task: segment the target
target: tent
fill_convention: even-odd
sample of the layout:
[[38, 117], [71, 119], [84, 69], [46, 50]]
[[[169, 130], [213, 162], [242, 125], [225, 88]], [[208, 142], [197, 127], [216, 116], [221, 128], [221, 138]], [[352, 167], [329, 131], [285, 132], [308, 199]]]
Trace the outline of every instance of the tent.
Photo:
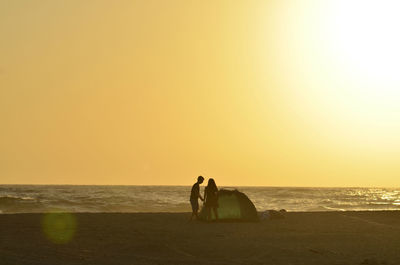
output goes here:
[[[236, 190], [225, 190], [223, 189], [218, 191], [218, 206], [217, 210], [219, 219], [219, 221], [258, 221], [258, 214], [256, 209], [254, 205], [248, 197], [243, 193]], [[200, 220], [207, 220], [207, 209], [203, 206], [200, 212], [199, 217]], [[211, 209], [211, 220], [216, 220], [213, 212]]]

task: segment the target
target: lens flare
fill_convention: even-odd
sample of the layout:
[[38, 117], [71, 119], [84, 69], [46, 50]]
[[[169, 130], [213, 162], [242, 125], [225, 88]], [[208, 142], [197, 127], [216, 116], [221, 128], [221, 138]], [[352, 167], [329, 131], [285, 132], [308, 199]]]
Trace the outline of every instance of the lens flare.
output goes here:
[[75, 234], [76, 230], [76, 219], [73, 215], [69, 213], [59, 212], [53, 212], [49, 213], [46, 213], [43, 219], [42, 223], [43, 231], [47, 238], [52, 242], [58, 244], [65, 244], [71, 241]]

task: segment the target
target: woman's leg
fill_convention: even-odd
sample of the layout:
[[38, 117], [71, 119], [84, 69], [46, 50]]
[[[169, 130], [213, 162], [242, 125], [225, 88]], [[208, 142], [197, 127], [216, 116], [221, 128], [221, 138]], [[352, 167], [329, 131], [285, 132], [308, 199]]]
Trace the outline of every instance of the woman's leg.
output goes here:
[[207, 221], [210, 221], [211, 219], [211, 208], [210, 207], [206, 207], [207, 215]]
[[218, 212], [216, 207], [213, 207], [213, 209], [216, 220], [218, 220]]

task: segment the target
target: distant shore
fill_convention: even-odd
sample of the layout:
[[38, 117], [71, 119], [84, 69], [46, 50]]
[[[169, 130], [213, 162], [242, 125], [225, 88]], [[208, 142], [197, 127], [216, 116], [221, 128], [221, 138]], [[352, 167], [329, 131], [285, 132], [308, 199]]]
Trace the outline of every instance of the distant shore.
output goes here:
[[262, 221], [255, 223], [209, 223], [195, 222], [187, 223], [190, 213], [77, 213], [53, 215], [45, 214], [0, 214], [0, 250], [1, 264], [52, 264], [229, 264], [319, 264], [400, 264], [400, 211], [372, 211], [356, 212], [289, 212], [286, 218], [280, 220]]

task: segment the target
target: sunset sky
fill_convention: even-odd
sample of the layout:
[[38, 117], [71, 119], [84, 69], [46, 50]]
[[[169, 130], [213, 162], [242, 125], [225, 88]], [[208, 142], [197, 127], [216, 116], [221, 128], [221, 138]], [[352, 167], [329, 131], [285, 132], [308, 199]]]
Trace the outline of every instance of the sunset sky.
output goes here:
[[335, 0], [262, 1], [120, 0], [68, 0], [14, 1], [0, 0], [0, 184], [98, 184], [191, 185], [197, 176], [214, 177], [218, 185], [309, 186], [400, 186], [400, 34], [400, 2], [388, 0], [377, 1]]

